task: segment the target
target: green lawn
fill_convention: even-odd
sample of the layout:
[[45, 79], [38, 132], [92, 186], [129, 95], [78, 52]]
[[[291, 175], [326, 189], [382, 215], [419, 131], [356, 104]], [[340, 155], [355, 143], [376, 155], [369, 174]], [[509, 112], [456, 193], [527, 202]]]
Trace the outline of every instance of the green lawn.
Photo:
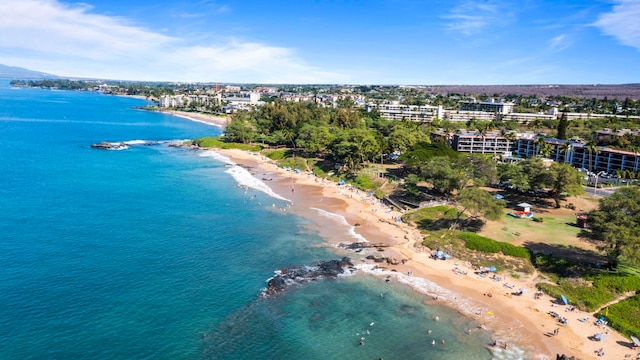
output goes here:
[[575, 224], [575, 216], [539, 216], [544, 222], [535, 222], [531, 219], [521, 218], [515, 218], [505, 214], [497, 228], [492, 229], [490, 234], [483, 231], [480, 233], [497, 241], [521, 243], [526, 241], [541, 242], [551, 244], [574, 245], [577, 240], [577, 236], [580, 232], [580, 228], [567, 224]]

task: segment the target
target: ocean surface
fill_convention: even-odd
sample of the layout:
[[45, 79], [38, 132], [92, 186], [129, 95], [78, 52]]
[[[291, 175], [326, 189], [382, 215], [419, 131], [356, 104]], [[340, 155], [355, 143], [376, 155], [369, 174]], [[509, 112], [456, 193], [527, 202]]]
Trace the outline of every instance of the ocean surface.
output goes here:
[[[261, 291], [277, 269], [342, 257], [332, 247], [325, 246], [312, 222], [286, 211], [286, 201], [272, 195], [268, 187], [241, 168], [208, 153], [169, 146], [172, 141], [219, 134], [219, 128], [160, 113], [138, 110], [145, 100], [90, 93], [9, 87], [9, 80], [0, 80], [0, 359], [457, 359], [487, 359], [503, 355], [489, 353], [490, 335], [480, 331], [466, 332], [479, 326], [470, 319], [397, 281], [388, 282], [361, 269], [354, 275], [293, 286], [278, 295], [262, 298]], [[91, 143], [128, 141], [129, 149], [117, 151], [93, 149]], [[351, 230], [342, 220], [325, 217], [347, 236]]]

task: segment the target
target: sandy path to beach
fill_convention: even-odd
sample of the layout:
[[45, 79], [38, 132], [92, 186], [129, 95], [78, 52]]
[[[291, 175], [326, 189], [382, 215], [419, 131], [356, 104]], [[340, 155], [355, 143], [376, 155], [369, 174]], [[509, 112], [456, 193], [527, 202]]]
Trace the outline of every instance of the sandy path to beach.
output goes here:
[[[505, 342], [516, 345], [536, 359], [555, 358], [555, 354], [564, 354], [581, 359], [635, 359], [637, 352], [629, 347], [630, 341], [616, 332], [595, 325], [593, 314], [577, 311], [567, 311], [566, 307], [556, 305], [555, 300], [545, 295], [535, 300], [535, 274], [526, 278], [514, 279], [505, 274], [499, 274], [506, 280], [500, 281], [476, 275], [469, 266], [454, 259], [444, 261], [430, 259], [430, 250], [419, 245], [423, 235], [414, 227], [394, 220], [402, 214], [387, 209], [363, 192], [320, 179], [309, 173], [297, 173], [280, 169], [265, 156], [238, 150], [220, 150], [219, 152], [238, 163], [255, 169], [256, 177], [267, 176], [274, 178], [269, 184], [276, 193], [293, 200], [292, 211], [309, 216], [308, 209], [313, 207], [345, 216], [349, 224], [356, 225], [355, 231], [373, 243], [383, 243], [391, 246], [384, 249], [384, 255], [405, 262], [397, 266], [385, 265], [389, 270], [396, 269], [396, 279], [411, 283], [411, 278], [423, 278], [435, 283], [453, 294], [453, 298], [436, 294], [427, 294], [427, 296], [437, 297], [466, 315], [473, 317], [493, 334], [499, 345]], [[552, 311], [567, 319], [567, 325], [563, 325], [548, 314]], [[597, 333], [606, 334], [603, 341], [593, 341], [588, 338]], [[510, 294], [521, 288], [525, 291], [521, 297]], [[596, 351], [603, 348], [604, 356], [597, 356]], [[344, 242], [354, 242], [353, 238]], [[469, 329], [476, 332], [482, 329]], [[463, 276], [460, 271], [467, 271]], [[555, 328], [559, 332], [554, 335]]]

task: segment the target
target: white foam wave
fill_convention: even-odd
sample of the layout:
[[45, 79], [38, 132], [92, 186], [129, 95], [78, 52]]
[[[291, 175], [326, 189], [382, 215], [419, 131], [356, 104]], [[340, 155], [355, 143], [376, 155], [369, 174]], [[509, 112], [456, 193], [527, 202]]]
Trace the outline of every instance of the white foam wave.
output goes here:
[[210, 157], [217, 161], [221, 162], [228, 165], [236, 165], [231, 159], [215, 151], [209, 150], [205, 151], [203, 151], [198, 155], [201, 157]]
[[183, 139], [161, 140], [148, 140], [134, 139], [136, 140], [131, 140], [123, 141], [120, 143], [133, 146], [140, 145], [152, 145], [163, 144], [167, 145], [178, 144], [182, 144], [186, 142], [191, 140], [187, 139]]
[[325, 217], [344, 225], [349, 227], [348, 234], [349, 235], [354, 238], [360, 242], [370, 242], [366, 238], [359, 234], [355, 231], [355, 227], [349, 224], [344, 216], [332, 213], [318, 208], [312, 207], [310, 208], [319, 212], [321, 216]]
[[125, 141], [122, 143], [129, 145], [144, 145], [152, 142], [145, 140], [128, 140], [130, 141]]
[[205, 157], [210, 157], [231, 167], [225, 172], [231, 175], [239, 185], [247, 187], [264, 193], [274, 198], [289, 202], [290, 200], [274, 192], [270, 187], [260, 180], [254, 177], [249, 171], [244, 168], [239, 166], [229, 158], [214, 151], [204, 151], [198, 156]]
[[260, 180], [252, 176], [249, 171], [237, 165], [233, 165], [233, 166], [226, 170], [225, 172], [231, 175], [236, 181], [236, 182], [242, 186], [246, 186], [249, 188], [260, 191], [274, 198], [289, 202], [290, 200], [286, 198], [281, 196], [273, 191], [270, 187]]

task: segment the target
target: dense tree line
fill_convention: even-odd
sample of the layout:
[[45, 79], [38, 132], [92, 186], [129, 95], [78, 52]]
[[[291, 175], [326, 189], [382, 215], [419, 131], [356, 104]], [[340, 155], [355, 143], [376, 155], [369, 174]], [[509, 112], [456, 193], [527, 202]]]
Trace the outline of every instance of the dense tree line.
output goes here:
[[374, 112], [368, 113], [356, 108], [352, 102], [344, 101], [336, 108], [325, 108], [310, 102], [286, 102], [277, 100], [253, 110], [232, 114], [230, 124], [225, 128], [224, 135], [229, 141], [244, 142], [258, 142], [270, 145], [283, 145], [308, 156], [326, 158], [342, 164], [346, 170], [355, 171], [368, 162], [380, 162], [384, 155], [405, 152], [419, 142], [429, 142], [428, 134], [431, 128], [427, 125], [410, 122], [387, 121]]

